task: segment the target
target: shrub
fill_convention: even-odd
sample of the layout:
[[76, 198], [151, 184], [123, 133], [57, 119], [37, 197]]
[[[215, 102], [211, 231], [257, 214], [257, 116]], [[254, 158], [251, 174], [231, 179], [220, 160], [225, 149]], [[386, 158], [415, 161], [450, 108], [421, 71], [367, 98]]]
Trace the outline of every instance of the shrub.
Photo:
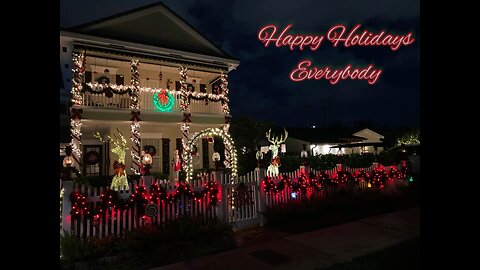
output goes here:
[[292, 222], [314, 222], [312, 226], [316, 228], [332, 225], [365, 216], [382, 213], [393, 210], [418, 205], [419, 197], [418, 192], [412, 186], [403, 189], [399, 189], [397, 193], [387, 193], [380, 190], [366, 190], [361, 192], [343, 191], [325, 197], [306, 199], [299, 201], [291, 201], [287, 203], [267, 208], [264, 214], [267, 220], [267, 225], [277, 228], [297, 232], [308, 229], [308, 226], [299, 226], [295, 223], [298, 226], [292, 226]]
[[69, 232], [64, 232], [64, 234], [60, 236], [60, 240], [61, 256], [63, 261], [67, 263], [73, 263], [91, 258], [95, 253], [94, 249], [95, 249], [94, 245], [88, 240], [79, 238], [70, 234]]

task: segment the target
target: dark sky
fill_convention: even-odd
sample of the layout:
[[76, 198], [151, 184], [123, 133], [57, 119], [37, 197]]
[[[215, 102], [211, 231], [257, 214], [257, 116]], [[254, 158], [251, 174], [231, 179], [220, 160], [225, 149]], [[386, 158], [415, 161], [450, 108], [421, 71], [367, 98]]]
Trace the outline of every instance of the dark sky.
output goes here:
[[[309, 1], [304, 0], [286, 1], [273, 0], [223, 1], [207, 0], [193, 1], [165, 0], [165, 4], [223, 50], [241, 61], [239, 67], [229, 75], [230, 107], [234, 117], [245, 115], [261, 120], [270, 120], [281, 126], [320, 126], [335, 123], [350, 125], [357, 121], [371, 121], [378, 127], [419, 126], [419, 90], [420, 20], [419, 1], [415, 0]], [[324, 34], [333, 24], [342, 23], [351, 28], [358, 23], [375, 33], [383, 29], [392, 34], [405, 34], [412, 31], [415, 42], [394, 52], [387, 47], [334, 47], [325, 42], [317, 51], [291, 51], [287, 48], [265, 47], [257, 38], [259, 27], [274, 22], [281, 30], [288, 23], [294, 23], [293, 33]], [[384, 71], [376, 85], [370, 85], [364, 80], [344, 80], [333, 86], [325, 80], [314, 80], [295, 83], [290, 81], [288, 75], [301, 59], [309, 58], [318, 67], [330, 66], [340, 68], [350, 63], [354, 66], [366, 66], [371, 63]], [[62, 0], [60, 8], [60, 26], [67, 27], [108, 16], [158, 1], [138, 0], [134, 1], [122, 0]]]

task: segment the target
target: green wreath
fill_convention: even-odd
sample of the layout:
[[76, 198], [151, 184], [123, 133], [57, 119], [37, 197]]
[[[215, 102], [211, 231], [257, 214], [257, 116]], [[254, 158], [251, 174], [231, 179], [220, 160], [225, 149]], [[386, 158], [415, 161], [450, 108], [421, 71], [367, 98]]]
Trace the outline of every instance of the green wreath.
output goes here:
[[158, 93], [154, 95], [154, 105], [157, 109], [159, 111], [164, 112], [168, 112], [172, 110], [174, 105], [174, 99], [175, 99], [172, 94], [167, 92], [166, 95], [168, 100], [166, 104], [162, 104], [159, 99], [160, 94], [161, 95], [165, 95], [165, 93]]

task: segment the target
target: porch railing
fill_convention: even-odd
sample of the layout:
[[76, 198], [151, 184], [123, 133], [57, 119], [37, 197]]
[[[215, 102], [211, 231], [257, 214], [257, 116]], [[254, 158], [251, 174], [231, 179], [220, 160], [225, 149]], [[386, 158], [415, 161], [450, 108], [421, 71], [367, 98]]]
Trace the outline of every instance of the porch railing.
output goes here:
[[[109, 85], [105, 85], [90, 83], [83, 84], [83, 106], [87, 107], [113, 109], [130, 109], [130, 90], [128, 86]], [[192, 113], [223, 114], [222, 103], [219, 99], [224, 96], [201, 93], [195, 93], [196, 99], [190, 97], [190, 109]], [[149, 111], [158, 111], [154, 104], [154, 97], [162, 90], [142, 87], [140, 89], [139, 98], [140, 110]], [[180, 91], [170, 90], [166, 91], [171, 94], [174, 99], [173, 106], [170, 112], [181, 112], [180, 103]]]

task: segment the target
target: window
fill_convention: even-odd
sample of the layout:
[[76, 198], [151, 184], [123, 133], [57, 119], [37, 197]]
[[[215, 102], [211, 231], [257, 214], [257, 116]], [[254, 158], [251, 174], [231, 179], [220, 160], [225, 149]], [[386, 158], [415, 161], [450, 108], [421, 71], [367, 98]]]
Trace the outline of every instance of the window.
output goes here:
[[101, 176], [102, 174], [101, 170], [102, 166], [102, 146], [100, 145], [86, 145], [84, 146], [83, 157], [83, 167], [84, 175], [87, 176]]
[[101, 77], [97, 78], [97, 82], [100, 84], [110, 84], [110, 78], [107, 76], [99, 76]]
[[206, 93], [207, 91], [206, 84], [200, 84], [200, 92], [202, 93]]

